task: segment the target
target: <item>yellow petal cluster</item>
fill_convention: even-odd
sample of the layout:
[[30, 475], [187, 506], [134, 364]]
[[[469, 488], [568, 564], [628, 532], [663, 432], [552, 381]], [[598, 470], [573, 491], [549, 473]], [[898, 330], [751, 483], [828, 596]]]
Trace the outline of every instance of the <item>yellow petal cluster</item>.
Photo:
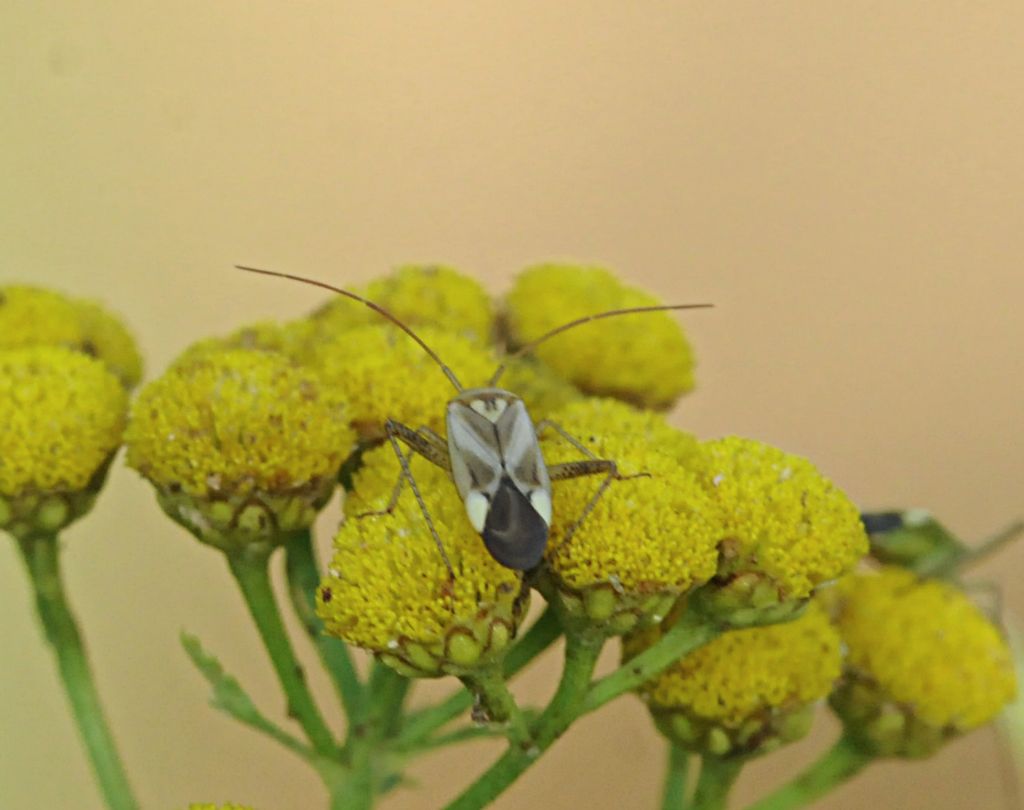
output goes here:
[[119, 377], [125, 386], [132, 387], [141, 379], [142, 362], [134, 340], [122, 322], [94, 302], [71, 298], [50, 290], [26, 285], [0, 286], [0, 348], [7, 348], [39, 345], [62, 346], [100, 359]]
[[253, 810], [251, 807], [233, 803], [222, 804], [206, 803], [193, 803], [189, 805], [189, 810]]
[[533, 357], [511, 359], [499, 381], [499, 386], [519, 396], [524, 402], [532, 419], [536, 422], [551, 415], [554, 411], [585, 397], [572, 383], [560, 376], [546, 364]]
[[[669, 603], [680, 594], [707, 581], [715, 572], [721, 520], [696, 476], [678, 460], [699, 451], [694, 437], [670, 427], [660, 415], [610, 399], [589, 398], [570, 404], [553, 414], [551, 418], [597, 457], [615, 461], [622, 476], [639, 476], [611, 482], [596, 506], [568, 541], [565, 537], [603, 481], [604, 474], [553, 482], [553, 520], [547, 555], [549, 570], [568, 597], [573, 591], [582, 595], [584, 608], [591, 619], [607, 619], [627, 603], [658, 595]], [[551, 428], [542, 433], [542, 450], [549, 466], [586, 457]], [[666, 604], [651, 605], [664, 616]]]
[[[410, 265], [399, 267], [389, 275], [372, 281], [364, 287], [355, 291], [384, 308], [418, 332], [421, 326], [441, 327], [476, 342], [485, 342], [490, 339], [494, 322], [494, 307], [489, 295], [477, 281], [448, 266], [436, 265]], [[381, 316], [360, 303], [338, 296], [316, 311], [313, 316], [325, 330], [333, 332], [344, 331], [355, 326], [381, 324]]]
[[[800, 617], [780, 624], [729, 631], [669, 667], [640, 690], [663, 731], [692, 750], [719, 755], [761, 752], [802, 737], [809, 729], [811, 705], [827, 696], [841, 673], [841, 639], [821, 607], [812, 603]], [[660, 638], [659, 630], [651, 630], [629, 639], [624, 650], [628, 656], [635, 655]]]
[[354, 481], [354, 490], [346, 504], [347, 518], [336, 536], [334, 557], [318, 592], [318, 610], [328, 632], [352, 644], [369, 649], [406, 674], [433, 674], [475, 666], [500, 652], [513, 636], [526, 604], [521, 573], [504, 568], [491, 558], [481, 539], [468, 522], [464, 506], [447, 474], [419, 457], [412, 458], [412, 470], [455, 572], [451, 579], [408, 484], [392, 514], [359, 518], [359, 514], [385, 508], [401, 469], [389, 444], [366, 453]]
[[719, 536], [722, 558], [715, 586], [741, 609], [764, 607], [808, 598], [817, 586], [836, 579], [851, 569], [868, 550], [868, 541], [854, 503], [807, 460], [754, 440], [729, 437], [703, 443], [700, 456], [694, 467], [699, 473], [704, 490], [718, 506], [724, 523]]
[[[632, 315], [578, 326], [537, 347], [537, 356], [587, 393], [613, 396], [646, 407], [665, 409], [681, 395], [693, 388], [694, 354], [674, 314], [661, 312]], [[571, 320], [604, 311], [629, 307], [648, 306], [661, 303], [651, 296], [624, 284], [603, 268], [552, 264], [543, 264], [522, 272], [505, 301], [505, 323], [513, 344], [522, 345]]]
[[320, 478], [333, 477], [354, 443], [344, 396], [283, 357], [272, 353], [226, 348], [196, 356], [190, 363], [178, 363], [142, 390], [133, 407], [126, 438], [129, 464], [159, 487], [202, 499], [223, 493], [244, 494], [251, 491], [286, 492]]
[[85, 489], [120, 445], [127, 409], [127, 394], [117, 378], [99, 361], [68, 349], [55, 346], [33, 346], [25, 348], [0, 350], [0, 462], [0, 495], [17, 497], [27, 492], [73, 492]]
[[840, 675], [842, 662], [840, 637], [823, 609], [812, 603], [800, 617], [780, 624], [729, 631], [675, 663], [644, 688], [652, 705], [663, 708], [683, 708], [695, 715], [733, 729], [739, 728], [763, 712], [787, 706], [809, 704], [826, 697]]
[[847, 578], [836, 590], [837, 623], [848, 650], [847, 670], [850, 687], [834, 704], [843, 716], [882, 753], [910, 755], [931, 752], [900, 750], [915, 735], [922, 740], [924, 729], [909, 730], [913, 721], [934, 729], [936, 746], [940, 736], [953, 736], [989, 722], [1015, 696], [1016, 682], [1011, 651], [997, 627], [957, 588], [943, 581], [918, 579], [910, 570], [887, 566], [877, 573], [866, 573]]
[[[331, 388], [344, 395], [350, 406], [350, 418], [361, 436], [373, 438], [383, 435], [383, 424], [389, 416], [413, 428], [424, 426], [443, 432], [446, 405], [456, 392], [435, 361], [405, 333], [387, 324], [358, 327], [327, 336], [311, 348], [309, 363]], [[496, 360], [490, 351], [450, 331], [425, 326], [417, 330], [421, 337], [446, 362], [466, 388], [484, 384], [494, 371]]]
[[238, 349], [278, 354], [300, 363], [307, 359], [317, 330], [315, 324], [305, 318], [285, 323], [264, 321], [242, 327], [225, 336], [204, 339], [189, 346], [174, 362], [175, 366], [187, 365], [209, 354], [217, 355], [227, 349]]

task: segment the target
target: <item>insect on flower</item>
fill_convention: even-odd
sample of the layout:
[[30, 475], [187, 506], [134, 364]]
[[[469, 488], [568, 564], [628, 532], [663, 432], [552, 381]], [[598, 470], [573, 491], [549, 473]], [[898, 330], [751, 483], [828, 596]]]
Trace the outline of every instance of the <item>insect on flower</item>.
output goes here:
[[[412, 472], [403, 445], [449, 473], [464, 504], [469, 521], [494, 559], [507, 568], [526, 571], [541, 563], [547, 543], [552, 516], [551, 482], [591, 475], [604, 475], [604, 479], [566, 534], [568, 540], [596, 505], [613, 480], [622, 479], [614, 460], [598, 458], [561, 426], [547, 419], [534, 424], [521, 397], [497, 385], [507, 366], [500, 364], [486, 386], [466, 389], [439, 356], [411, 328], [381, 306], [350, 291], [299, 275], [238, 265], [239, 270], [288, 279], [323, 288], [362, 303], [404, 331], [436, 362], [458, 393], [446, 405], [447, 439], [426, 427], [413, 428], [389, 418], [385, 423], [385, 432], [402, 469], [386, 508], [359, 516], [392, 513], [406, 480], [414, 493], [426, 523], [452, 579], [455, 573]], [[547, 340], [576, 326], [607, 317], [654, 311], [707, 308], [710, 304], [644, 306], [600, 312], [564, 323], [513, 351], [506, 361], [528, 353]], [[549, 466], [544, 463], [537, 436], [546, 429], [552, 429], [581, 453], [583, 458]]]

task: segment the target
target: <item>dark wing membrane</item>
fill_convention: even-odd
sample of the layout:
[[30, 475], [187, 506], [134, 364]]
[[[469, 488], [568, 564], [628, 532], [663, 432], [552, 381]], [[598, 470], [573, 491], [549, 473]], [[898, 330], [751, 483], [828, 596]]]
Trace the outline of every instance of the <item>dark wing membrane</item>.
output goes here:
[[505, 567], [518, 570], [528, 570], [533, 568], [542, 560], [548, 537], [548, 526], [523, 494], [508, 477], [504, 476], [500, 481], [490, 504], [482, 535], [486, 547], [495, 560]]

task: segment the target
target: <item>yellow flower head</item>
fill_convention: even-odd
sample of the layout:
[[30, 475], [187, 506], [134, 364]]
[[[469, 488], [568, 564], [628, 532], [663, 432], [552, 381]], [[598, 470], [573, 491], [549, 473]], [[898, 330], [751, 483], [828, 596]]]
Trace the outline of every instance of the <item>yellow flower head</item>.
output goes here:
[[401, 469], [390, 445], [366, 452], [346, 508], [347, 517], [336, 538], [334, 558], [318, 592], [318, 611], [328, 631], [351, 644], [372, 650], [384, 661], [405, 675], [461, 674], [495, 660], [514, 636], [527, 604], [521, 573], [503, 567], [493, 560], [466, 517], [465, 508], [447, 474], [417, 456], [412, 459], [412, 470], [455, 572], [452, 581], [408, 484], [392, 514], [358, 517], [363, 513], [385, 509]]
[[[436, 363], [408, 336], [393, 326], [385, 324], [359, 327], [333, 335], [311, 348], [310, 364], [330, 387], [344, 394], [350, 405], [350, 418], [360, 436], [371, 439], [383, 436], [383, 424], [388, 417], [393, 418], [413, 428], [424, 426], [443, 432], [446, 405], [456, 392]], [[491, 352], [454, 333], [431, 327], [421, 327], [417, 333], [446, 362], [466, 388], [486, 383], [497, 364]]]
[[175, 366], [187, 365], [210, 354], [217, 355], [228, 349], [240, 349], [282, 355], [297, 362], [303, 362], [308, 358], [311, 342], [315, 340], [316, 328], [314, 324], [305, 318], [286, 323], [266, 321], [245, 326], [224, 337], [215, 337], [202, 340], [188, 347], [174, 362]]
[[253, 810], [251, 807], [233, 803], [222, 804], [206, 803], [193, 803], [189, 805], [189, 810]]
[[[435, 265], [409, 265], [398, 268], [390, 275], [374, 280], [357, 292], [385, 309], [418, 332], [421, 326], [440, 327], [482, 344], [490, 339], [494, 322], [494, 308], [490, 297], [478, 282], [450, 267]], [[358, 302], [338, 296], [316, 311], [313, 316], [324, 329], [336, 333], [356, 326], [381, 324], [381, 316]]]
[[840, 583], [833, 604], [839, 629], [848, 648], [847, 673], [843, 686], [833, 697], [833, 706], [855, 736], [880, 755], [917, 757], [930, 755], [948, 739], [987, 723], [1016, 695], [1016, 681], [1011, 650], [995, 625], [956, 587], [940, 580], [920, 580], [910, 570], [887, 566], [877, 573], [852, 576]]
[[34, 526], [55, 531], [88, 510], [104, 477], [109, 461], [120, 444], [126, 416], [127, 395], [117, 378], [95, 359], [57, 346], [37, 346], [0, 351], [0, 472], [0, 527], [20, 536]]
[[0, 286], [0, 348], [40, 345], [61, 346], [101, 359], [128, 387], [136, 386], [142, 375], [142, 362], [133, 338], [121, 322], [96, 303], [68, 297], [46, 289], [24, 285]]
[[[812, 603], [800, 617], [782, 624], [729, 631], [669, 667], [640, 690], [662, 730], [690, 750], [722, 756], [763, 752], [800, 738], [809, 730], [813, 704], [827, 696], [840, 675], [842, 658], [839, 635], [820, 606]], [[658, 640], [665, 627], [638, 634], [627, 642], [625, 655], [633, 656]]]
[[695, 465], [705, 490], [719, 507], [724, 523], [719, 536], [721, 556], [718, 574], [706, 596], [706, 605], [738, 626], [778, 617], [808, 598], [819, 585], [834, 580], [851, 569], [868, 550], [868, 542], [856, 506], [807, 460], [753, 440], [731, 437], [705, 442]]
[[307, 526], [332, 491], [339, 466], [355, 443], [343, 396], [285, 358], [272, 353], [234, 349], [211, 350], [187, 363], [174, 364], [163, 376], [145, 387], [135, 402], [126, 438], [129, 464], [155, 484], [162, 507], [205, 541], [223, 547], [246, 541], [276, 539], [280, 532]]
[[[671, 428], [659, 414], [639, 410], [616, 400], [590, 398], [572, 403], [552, 415], [553, 420], [599, 458], [615, 460], [620, 475], [636, 477], [612, 481], [591, 513], [568, 540], [568, 533], [602, 483], [603, 474], [553, 482], [553, 522], [547, 554], [548, 568], [567, 608], [582, 613], [611, 632], [623, 632], [641, 621], [662, 617], [677, 596], [707, 581], [716, 571], [720, 518], [695, 475], [678, 460], [698, 451], [694, 437]], [[548, 465], [579, 460], [585, 456], [551, 428], [542, 435], [542, 450]]]
[[[614, 321], [599, 321], [570, 330], [537, 347], [537, 356], [585, 392], [612, 396], [646, 407], [666, 409], [682, 394], [693, 388], [694, 353], [674, 315], [662, 312], [624, 316]], [[610, 272], [601, 268], [545, 264], [524, 271], [505, 300], [505, 321], [512, 343], [520, 346], [573, 319], [608, 310], [658, 304], [654, 297], [623, 284]]]

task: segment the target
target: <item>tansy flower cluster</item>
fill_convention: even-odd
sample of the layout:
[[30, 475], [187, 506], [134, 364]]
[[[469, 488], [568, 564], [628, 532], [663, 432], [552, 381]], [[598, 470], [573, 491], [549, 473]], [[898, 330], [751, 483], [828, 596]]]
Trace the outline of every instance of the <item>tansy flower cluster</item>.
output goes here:
[[[970, 555], [952, 536], [877, 541], [874, 559], [904, 564], [857, 569], [870, 547], [860, 513], [847, 496], [810, 461], [748, 437], [699, 438], [670, 424], [663, 412], [694, 387], [694, 356], [676, 314], [650, 313], [568, 329], [530, 352], [516, 353], [560, 325], [601, 312], [659, 303], [600, 268], [547, 263], [529, 268], [500, 299], [449, 266], [409, 265], [357, 289], [407, 324], [441, 357], [458, 384], [403, 330], [355, 300], [337, 297], [290, 323], [262, 322], [193, 343], [128, 403], [143, 366], [127, 328], [98, 305], [28, 286], [0, 287], [0, 528], [19, 539], [51, 642], [60, 650], [62, 632], [75, 639], [55, 582], [57, 533], [92, 506], [123, 437], [126, 463], [151, 484], [162, 511], [201, 541], [225, 554], [304, 740], [273, 724], [194, 637], [184, 637], [186, 649], [214, 690], [214, 705], [302, 756], [322, 778], [335, 806], [369, 808], [375, 795], [401, 784], [404, 764], [422, 751], [487, 734], [507, 736], [507, 752], [451, 806], [465, 810], [483, 807], [542, 755], [578, 717], [627, 692], [639, 694], [684, 773], [687, 751], [704, 760], [693, 807], [719, 809], [741, 763], [805, 736], [819, 705], [829, 704], [844, 725], [838, 746], [771, 807], [787, 808], [882, 756], [920, 757], [994, 718], [1017, 690], [1012, 658], [1000, 629], [967, 597], [955, 563]], [[350, 721], [345, 736], [332, 729], [313, 694], [278, 607], [269, 564], [283, 553], [289, 600], [327, 670]], [[564, 635], [564, 673], [546, 708], [520, 708], [505, 681]], [[412, 678], [457, 676], [470, 691], [410, 714], [404, 702]], [[446, 439], [448, 406], [466, 409], [466, 475], [471, 496], [464, 501], [453, 482], [462, 470]], [[344, 511], [323, 570], [317, 561], [313, 522], [339, 489]], [[525, 571], [502, 566], [486, 549], [527, 535], [537, 566]], [[599, 678], [593, 673], [605, 644], [621, 642], [622, 666]], [[520, 396], [530, 413], [541, 456], [510, 451], [533, 445], [529, 422], [501, 422], [518, 410]], [[472, 704], [475, 725], [443, 730]], [[541, 619], [527, 621], [534, 592], [547, 604]], [[349, 646], [373, 655], [368, 673], [350, 657]], [[189, 810], [250, 810], [239, 805], [192, 804]], [[124, 783], [123, 775], [104, 773], [103, 785]]]
[[936, 580], [922, 580], [909, 570], [888, 566], [877, 572], [848, 577], [829, 599], [839, 630], [848, 649], [844, 685], [832, 696], [832, 705], [855, 737], [879, 755], [917, 757], [930, 755], [947, 740], [989, 722], [1015, 696], [1016, 684], [1012, 656], [1006, 641], [995, 625], [954, 585]]
[[[840, 636], [821, 607], [813, 603], [799, 618], [778, 625], [732, 630], [671, 666], [640, 689], [659, 727], [667, 736], [688, 749], [717, 756], [763, 753], [803, 737], [810, 728], [814, 704], [829, 695], [841, 672]], [[624, 649], [628, 658], [649, 647], [674, 621], [668, 620], [665, 626], [642, 632], [628, 639]]]

